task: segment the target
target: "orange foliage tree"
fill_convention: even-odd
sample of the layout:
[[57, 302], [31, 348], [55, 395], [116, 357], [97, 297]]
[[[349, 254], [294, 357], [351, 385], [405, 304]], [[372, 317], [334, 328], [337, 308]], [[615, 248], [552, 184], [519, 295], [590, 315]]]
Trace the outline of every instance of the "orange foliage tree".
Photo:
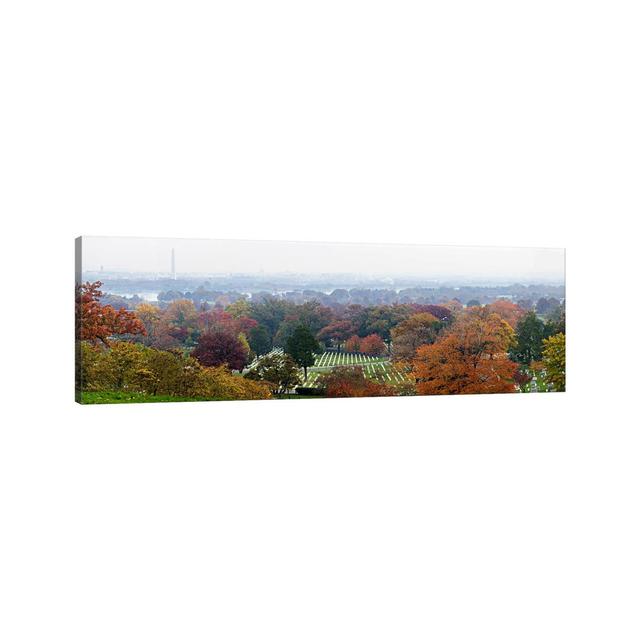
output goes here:
[[76, 286], [76, 297], [75, 308], [76, 322], [75, 326], [76, 332], [76, 339], [82, 341], [88, 341], [94, 344], [101, 343], [109, 347], [108, 338], [114, 335], [125, 335], [146, 334], [145, 326], [135, 314], [122, 308], [116, 310], [110, 305], [101, 305], [100, 298], [104, 295], [100, 288], [103, 284], [99, 281], [92, 283], [88, 282]]
[[363, 338], [360, 342], [360, 351], [365, 354], [373, 356], [381, 356], [387, 352], [387, 347], [385, 343], [379, 335], [374, 333]]
[[360, 350], [361, 343], [361, 339], [358, 335], [354, 335], [346, 340], [345, 345], [345, 351], [353, 353], [361, 351]]
[[156, 333], [161, 321], [161, 314], [159, 308], [156, 306], [145, 302], [138, 305], [135, 309], [135, 313], [145, 327], [145, 337], [138, 339], [147, 346], [153, 344], [156, 337]]
[[485, 306], [484, 310], [491, 313], [495, 313], [508, 323], [514, 330], [520, 320], [526, 315], [526, 310], [514, 303], [504, 299], [500, 299]]
[[391, 331], [393, 350], [393, 356], [395, 361], [407, 361], [414, 357], [417, 349], [424, 344], [430, 344], [435, 341], [439, 331], [442, 327], [442, 323], [431, 313], [416, 313], [400, 324]]
[[417, 393], [426, 395], [492, 393], [509, 393], [515, 391], [514, 377], [518, 366], [507, 358], [507, 352], [514, 339], [513, 329], [495, 313], [488, 313], [485, 309], [473, 308], [458, 318], [448, 333], [433, 344], [420, 347], [413, 362], [413, 373], [416, 379]]

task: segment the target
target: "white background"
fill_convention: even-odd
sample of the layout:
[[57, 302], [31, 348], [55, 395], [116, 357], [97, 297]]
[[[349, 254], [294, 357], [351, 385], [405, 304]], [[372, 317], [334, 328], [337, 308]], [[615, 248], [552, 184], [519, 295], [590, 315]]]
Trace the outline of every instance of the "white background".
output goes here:
[[[638, 460], [637, 232], [639, 156], [638, 16], [633, 2], [232, 2], [10, 2], [0, 9], [2, 274], [2, 408], [0, 455], [0, 634], [4, 638], [125, 639], [488, 638], [637, 638], [640, 631]], [[79, 234], [567, 246], [569, 392], [564, 395], [85, 407], [72, 404], [73, 237]]]

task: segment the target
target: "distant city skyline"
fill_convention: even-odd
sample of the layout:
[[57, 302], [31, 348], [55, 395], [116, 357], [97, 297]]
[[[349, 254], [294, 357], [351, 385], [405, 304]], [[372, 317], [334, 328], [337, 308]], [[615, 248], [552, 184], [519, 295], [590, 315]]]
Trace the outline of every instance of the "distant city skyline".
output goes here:
[[108, 237], [84, 236], [82, 240], [82, 271], [98, 271], [166, 275], [172, 278], [187, 275], [226, 273], [241, 274], [265, 274], [294, 273], [312, 276], [339, 274], [382, 277], [408, 277], [428, 279], [447, 279], [543, 281], [565, 283], [565, 250], [560, 248], [497, 247], [308, 242]]

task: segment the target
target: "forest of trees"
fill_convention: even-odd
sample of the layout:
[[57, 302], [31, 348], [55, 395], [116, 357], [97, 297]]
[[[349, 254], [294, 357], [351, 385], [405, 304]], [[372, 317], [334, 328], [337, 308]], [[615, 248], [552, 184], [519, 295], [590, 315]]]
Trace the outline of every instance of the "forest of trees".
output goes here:
[[[76, 288], [77, 399], [89, 401], [97, 392], [107, 402], [110, 394], [129, 394], [132, 402], [144, 398], [250, 399], [327, 396], [340, 397], [563, 391], [565, 387], [565, 317], [563, 301], [546, 297], [526, 305], [500, 299], [484, 305], [480, 300], [448, 300], [441, 304], [400, 303], [367, 305], [346, 303], [327, 306], [316, 300], [296, 303], [281, 297], [261, 296], [255, 301], [242, 297], [213, 304], [180, 298], [151, 303], [136, 299], [131, 308], [113, 306], [114, 299], [103, 295], [100, 282], [88, 282]], [[333, 354], [331, 359], [319, 359], [322, 352]]]

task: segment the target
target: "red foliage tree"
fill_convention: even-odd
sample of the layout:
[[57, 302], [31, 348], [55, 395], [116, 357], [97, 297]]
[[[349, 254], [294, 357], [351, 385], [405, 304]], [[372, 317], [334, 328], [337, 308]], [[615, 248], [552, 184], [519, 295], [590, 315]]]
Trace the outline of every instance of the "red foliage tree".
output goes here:
[[99, 300], [103, 295], [99, 288], [103, 285], [99, 280], [93, 283], [88, 282], [76, 286], [76, 300], [75, 304], [76, 324], [76, 339], [89, 341], [94, 344], [102, 343], [109, 347], [108, 338], [114, 335], [139, 334], [146, 335], [145, 326], [135, 313], [128, 311], [123, 308], [116, 310], [110, 305], [102, 305]]
[[221, 331], [216, 331], [203, 334], [199, 337], [197, 345], [192, 354], [203, 366], [214, 367], [227, 364], [231, 370], [242, 370], [247, 362], [247, 352], [246, 347], [236, 336], [229, 332]]
[[354, 335], [347, 339], [345, 343], [345, 350], [351, 353], [355, 353], [360, 351], [361, 339], [359, 336]]
[[386, 344], [378, 334], [371, 334], [362, 339], [360, 343], [360, 351], [365, 354], [373, 356], [379, 356], [385, 354], [387, 350]]
[[390, 396], [394, 395], [394, 389], [388, 385], [377, 383], [367, 379], [364, 374], [362, 367], [354, 366], [356, 367], [336, 367], [328, 373], [323, 375], [319, 382], [328, 397], [367, 397]]
[[246, 316], [235, 316], [222, 310], [216, 309], [201, 312], [198, 317], [198, 324], [204, 332], [225, 331], [237, 335], [240, 333], [248, 334], [249, 331], [258, 325], [257, 321]]
[[348, 321], [342, 320], [331, 323], [320, 330], [317, 335], [317, 339], [323, 342], [330, 341], [339, 344], [348, 338], [353, 332], [352, 324]]

